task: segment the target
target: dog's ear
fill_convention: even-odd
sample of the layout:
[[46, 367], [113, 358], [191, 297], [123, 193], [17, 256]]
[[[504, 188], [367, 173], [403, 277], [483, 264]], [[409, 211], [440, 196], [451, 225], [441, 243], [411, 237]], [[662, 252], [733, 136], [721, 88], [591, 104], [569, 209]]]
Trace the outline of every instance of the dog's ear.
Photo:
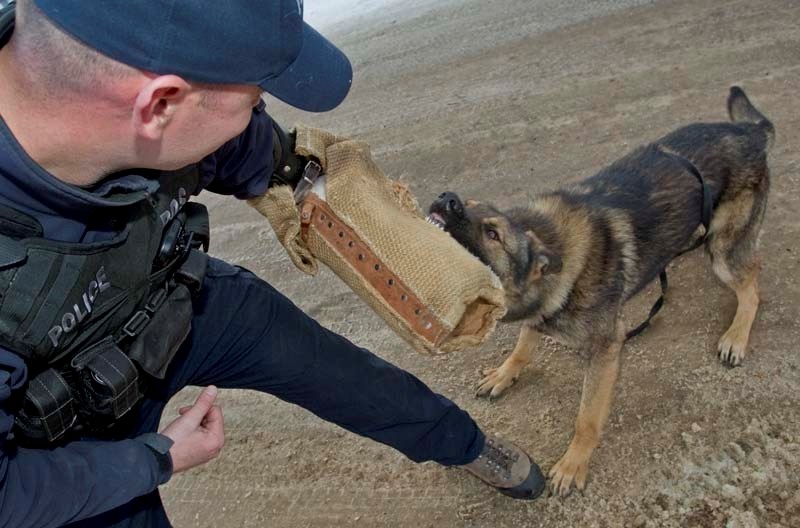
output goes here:
[[535, 254], [533, 266], [535, 268], [535, 272], [540, 276], [544, 276], [548, 274], [561, 272], [562, 264], [561, 258], [551, 253], [544, 252], [536, 255]]
[[546, 275], [560, 272], [562, 268], [562, 261], [560, 257], [554, 254], [547, 249], [539, 238], [531, 231], [527, 231], [526, 234], [529, 240], [530, 264], [530, 276], [533, 281]]

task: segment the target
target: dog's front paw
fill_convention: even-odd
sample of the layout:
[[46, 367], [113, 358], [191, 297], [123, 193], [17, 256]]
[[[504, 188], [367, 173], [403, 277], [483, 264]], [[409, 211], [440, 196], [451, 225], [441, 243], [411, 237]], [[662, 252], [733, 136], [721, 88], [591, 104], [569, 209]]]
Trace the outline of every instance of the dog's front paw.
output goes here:
[[549, 486], [551, 495], [558, 495], [564, 497], [570, 494], [574, 486], [581, 491], [585, 489], [588, 472], [589, 457], [579, 452], [571, 446], [554, 467], [550, 470], [549, 474], [550, 482]]
[[481, 373], [485, 376], [478, 385], [476, 391], [476, 396], [484, 396], [488, 394], [490, 398], [498, 397], [509, 387], [515, 383], [519, 376], [521, 368], [511, 368], [505, 363], [497, 368], [486, 369]]
[[718, 354], [720, 361], [724, 364], [732, 367], [741, 365], [745, 357], [749, 334], [750, 333], [736, 325], [732, 325], [720, 339], [718, 345]]

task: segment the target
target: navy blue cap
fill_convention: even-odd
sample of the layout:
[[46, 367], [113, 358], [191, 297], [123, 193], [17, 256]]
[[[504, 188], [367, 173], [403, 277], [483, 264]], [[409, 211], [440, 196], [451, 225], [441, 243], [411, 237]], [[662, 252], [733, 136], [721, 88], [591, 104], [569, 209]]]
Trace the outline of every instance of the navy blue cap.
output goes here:
[[35, 0], [36, 4], [52, 22], [88, 46], [118, 61], [146, 71], [162, 74], [175, 74], [198, 82], [256, 85], [284, 102], [303, 110], [321, 112], [335, 108], [348, 93], [352, 78], [352, 68], [346, 56], [331, 43], [303, 21], [303, 1], [297, 0]]

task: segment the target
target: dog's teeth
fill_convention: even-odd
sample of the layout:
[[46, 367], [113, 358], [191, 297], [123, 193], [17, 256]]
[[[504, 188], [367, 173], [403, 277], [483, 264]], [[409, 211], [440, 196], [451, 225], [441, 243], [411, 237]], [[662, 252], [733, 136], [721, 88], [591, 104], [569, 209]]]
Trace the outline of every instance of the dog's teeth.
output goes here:
[[445, 227], [445, 223], [436, 218], [431, 215], [429, 215], [425, 217], [425, 219], [428, 223], [435, 226], [441, 230], [446, 231]]

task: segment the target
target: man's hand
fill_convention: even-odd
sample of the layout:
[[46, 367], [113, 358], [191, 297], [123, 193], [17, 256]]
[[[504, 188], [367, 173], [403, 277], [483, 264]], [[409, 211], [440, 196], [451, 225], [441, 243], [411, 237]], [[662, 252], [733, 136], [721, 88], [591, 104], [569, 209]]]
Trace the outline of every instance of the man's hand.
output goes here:
[[295, 152], [295, 137], [294, 132], [287, 131], [276, 121], [272, 119], [273, 145], [273, 174], [269, 182], [270, 187], [277, 184], [289, 184], [293, 190], [302, 178], [304, 169], [309, 160], [300, 155]]
[[209, 386], [202, 391], [193, 406], [180, 408], [179, 412], [181, 416], [173, 421], [161, 433], [175, 442], [169, 450], [172, 459], [173, 467], [173, 473], [178, 473], [210, 461], [219, 454], [224, 444], [223, 415], [220, 407], [214, 404], [217, 394], [217, 387]]

